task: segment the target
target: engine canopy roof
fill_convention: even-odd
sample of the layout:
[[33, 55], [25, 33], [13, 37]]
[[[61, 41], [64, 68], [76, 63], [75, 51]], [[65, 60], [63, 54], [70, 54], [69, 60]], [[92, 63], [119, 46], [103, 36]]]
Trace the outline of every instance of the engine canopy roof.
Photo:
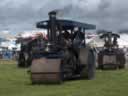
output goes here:
[[[96, 29], [96, 26], [92, 24], [82, 23], [76, 21], [61, 19], [57, 19], [56, 22], [57, 26], [61, 26], [61, 29], [64, 30], [71, 30], [75, 28], [75, 27], [87, 29], [86, 30], [92, 29]], [[36, 27], [39, 28], [48, 29], [50, 25], [50, 21], [48, 20], [44, 20], [46, 21], [41, 21], [36, 24]]]

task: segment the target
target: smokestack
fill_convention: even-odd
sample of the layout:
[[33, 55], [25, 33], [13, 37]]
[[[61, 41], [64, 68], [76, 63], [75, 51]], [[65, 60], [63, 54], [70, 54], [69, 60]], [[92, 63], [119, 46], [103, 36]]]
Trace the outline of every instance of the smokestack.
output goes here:
[[56, 41], [56, 11], [53, 11], [49, 12], [49, 26], [50, 26], [49, 30], [49, 34], [48, 34], [50, 41]]

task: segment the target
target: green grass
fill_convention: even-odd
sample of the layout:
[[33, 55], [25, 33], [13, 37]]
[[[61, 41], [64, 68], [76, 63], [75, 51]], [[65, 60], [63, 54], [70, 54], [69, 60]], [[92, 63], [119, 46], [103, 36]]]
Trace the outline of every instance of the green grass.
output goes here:
[[0, 96], [128, 96], [128, 71], [127, 69], [123, 70], [113, 71], [97, 71], [96, 75], [96, 79], [94, 80], [88, 81], [90, 80], [83, 80], [67, 81], [60, 85], [31, 85], [29, 78], [29, 76], [26, 71], [28, 70], [24, 69], [18, 69], [16, 65], [14, 64], [0, 64]]

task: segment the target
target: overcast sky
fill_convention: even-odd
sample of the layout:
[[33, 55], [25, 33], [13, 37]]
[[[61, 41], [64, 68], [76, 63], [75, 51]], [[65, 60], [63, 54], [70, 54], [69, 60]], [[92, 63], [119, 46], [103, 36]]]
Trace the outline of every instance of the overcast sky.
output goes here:
[[126, 28], [128, 28], [128, 0], [1, 0], [0, 3], [0, 31], [3, 30], [10, 30], [16, 32], [20, 32], [26, 30], [31, 30], [35, 29], [35, 23], [38, 21], [42, 20], [47, 19], [47, 14], [49, 11], [56, 10], [60, 10], [61, 12], [61, 14], [59, 14], [59, 18], [66, 18], [70, 19], [84, 22], [89, 23], [96, 24], [97, 26], [97, 28], [103, 28], [111, 30], [116, 30]]

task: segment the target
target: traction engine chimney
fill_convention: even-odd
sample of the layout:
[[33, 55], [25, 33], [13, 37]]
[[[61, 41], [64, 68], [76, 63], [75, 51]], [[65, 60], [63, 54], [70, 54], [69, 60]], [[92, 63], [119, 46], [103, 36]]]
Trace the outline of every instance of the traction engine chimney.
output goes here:
[[49, 13], [49, 28], [48, 37], [50, 41], [56, 41], [56, 12], [54, 11], [50, 12]]

